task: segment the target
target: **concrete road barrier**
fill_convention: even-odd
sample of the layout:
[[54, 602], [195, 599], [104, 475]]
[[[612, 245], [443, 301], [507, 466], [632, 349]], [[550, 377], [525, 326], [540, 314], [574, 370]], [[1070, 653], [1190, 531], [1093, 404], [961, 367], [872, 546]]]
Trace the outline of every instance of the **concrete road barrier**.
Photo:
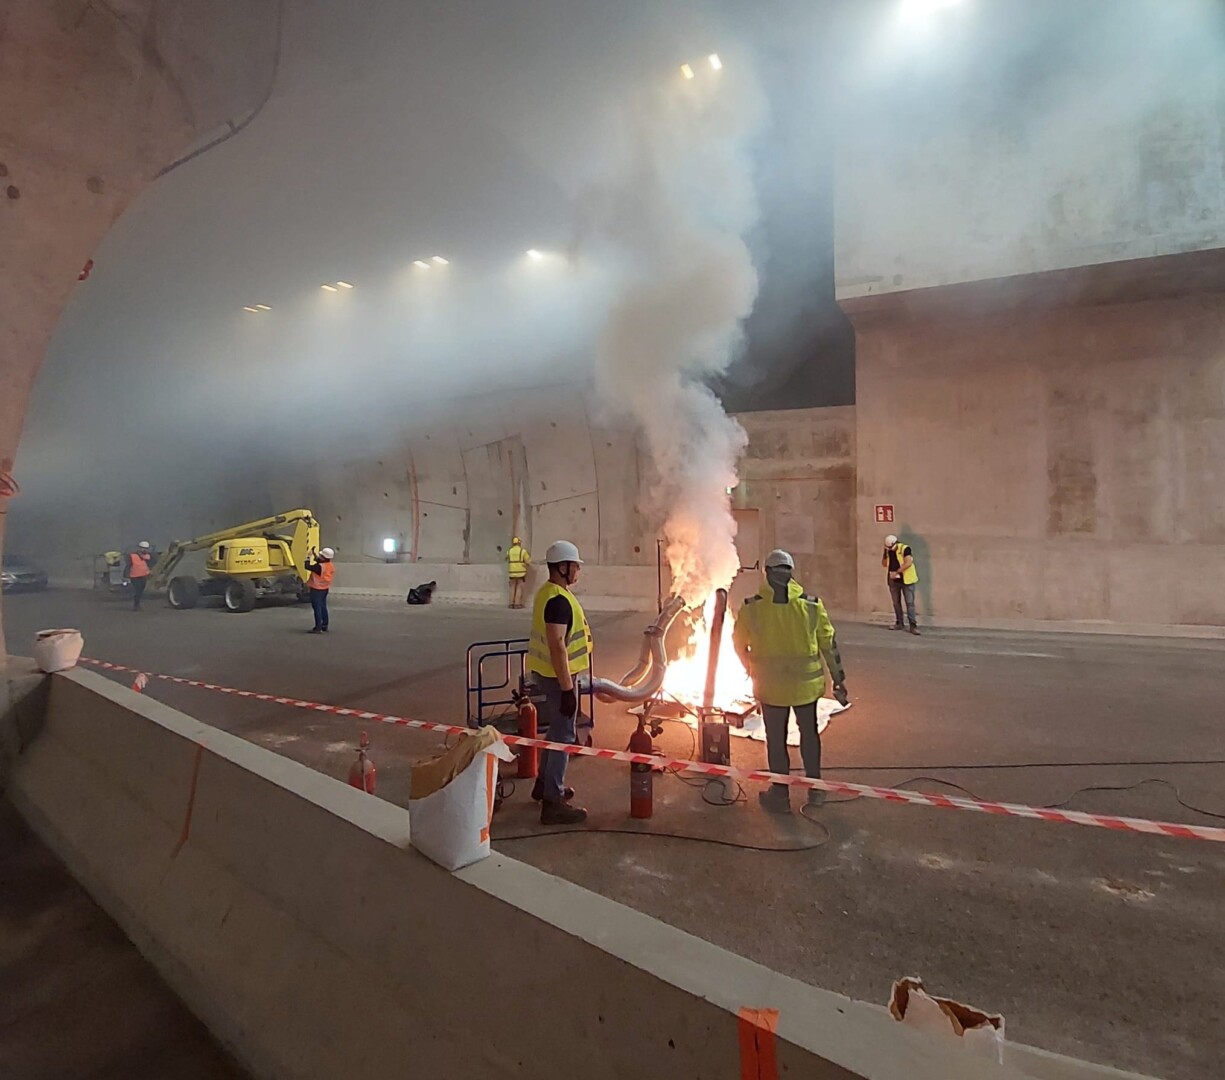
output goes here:
[[954, 1046], [902, 1028], [882, 1009], [806, 985], [501, 854], [452, 875], [410, 850], [408, 812], [82, 670], [51, 676], [44, 725], [11, 769], [9, 794], [24, 816], [217, 1036], [257, 1075], [275, 1080], [328, 1080], [341, 1075], [469, 1077], [739, 1077], [737, 1017], [742, 1007], [779, 1009], [776, 1052], [780, 1074], [826, 1080], [982, 1080], [993, 1077], [1083, 1080], [1126, 1075], [1011, 1044], [1002, 1068], [966, 1058]]

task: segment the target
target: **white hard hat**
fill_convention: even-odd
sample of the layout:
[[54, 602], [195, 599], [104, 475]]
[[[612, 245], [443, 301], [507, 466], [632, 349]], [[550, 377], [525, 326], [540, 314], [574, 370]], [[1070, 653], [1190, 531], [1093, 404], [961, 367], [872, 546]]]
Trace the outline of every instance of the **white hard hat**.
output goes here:
[[894, 546], [898, 543], [898, 536], [890, 534], [885, 537], [885, 546], [890, 548]]
[[545, 559], [546, 563], [551, 564], [566, 562], [573, 562], [581, 565], [583, 561], [576, 545], [569, 541], [559, 540], [550, 545], [547, 549]]
[[151, 548], [150, 542], [146, 541], [141, 541], [138, 545], [139, 548], [147, 550]]
[[335, 550], [329, 547], [323, 547], [319, 553], [322, 558], [330, 560], [335, 557]]
[[764, 564], [767, 569], [774, 568], [785, 568], [794, 570], [794, 561], [791, 555], [787, 551], [780, 549], [775, 549], [768, 554]]

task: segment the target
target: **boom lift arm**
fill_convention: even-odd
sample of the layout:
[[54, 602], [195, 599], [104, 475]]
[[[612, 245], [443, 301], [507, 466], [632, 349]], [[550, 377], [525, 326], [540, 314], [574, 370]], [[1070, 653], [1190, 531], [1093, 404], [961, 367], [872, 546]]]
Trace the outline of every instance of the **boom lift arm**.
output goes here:
[[269, 530], [283, 526], [292, 526], [292, 531], [287, 538], [298, 578], [305, 583], [309, 575], [305, 568], [306, 557], [313, 550], [317, 550], [319, 539], [319, 524], [309, 509], [295, 509], [185, 541], [174, 541], [159, 559], [151, 574], [151, 585], [156, 589], [165, 588], [175, 569], [186, 554], [211, 548], [215, 544], [228, 540], [267, 535]]

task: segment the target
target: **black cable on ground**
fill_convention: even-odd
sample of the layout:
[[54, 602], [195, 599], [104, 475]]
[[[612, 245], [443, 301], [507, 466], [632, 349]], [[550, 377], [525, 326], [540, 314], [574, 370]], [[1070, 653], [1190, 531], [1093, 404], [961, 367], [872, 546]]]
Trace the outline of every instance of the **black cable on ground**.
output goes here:
[[814, 850], [828, 843], [832, 837], [828, 826], [818, 820], [801, 815], [824, 833], [823, 837], [814, 843], [798, 847], [771, 847], [715, 838], [686, 835], [671, 832], [599, 827], [586, 828], [582, 827], [551, 832], [535, 832], [492, 836], [494, 844], [505, 840], [518, 840], [567, 835], [582, 835], [599, 833], [646, 837], [659, 837], [690, 841], [745, 850], [774, 853], [790, 853]]

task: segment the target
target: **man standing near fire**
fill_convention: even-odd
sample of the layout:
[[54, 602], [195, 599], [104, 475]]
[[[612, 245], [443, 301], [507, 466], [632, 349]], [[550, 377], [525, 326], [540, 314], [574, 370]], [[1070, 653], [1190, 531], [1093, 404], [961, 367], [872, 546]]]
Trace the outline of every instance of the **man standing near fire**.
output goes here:
[[[550, 545], [545, 554], [549, 577], [535, 595], [526, 668], [543, 696], [542, 711], [547, 724], [546, 740], [570, 745], [577, 742], [578, 700], [575, 677], [590, 668], [593, 640], [583, 608], [571, 591], [583, 566], [577, 546], [563, 539]], [[541, 802], [541, 823], [545, 825], [576, 825], [587, 818], [587, 810], [569, 804], [574, 792], [564, 784], [569, 755], [561, 751], [544, 750], [540, 759], [540, 773], [531, 796]]]
[[[821, 746], [818, 725], [817, 701], [824, 696], [825, 686], [822, 658], [828, 666], [836, 699], [844, 705], [848, 703], [844, 672], [832, 624], [819, 598], [806, 595], [799, 583], [793, 580], [794, 561], [788, 552], [776, 548], [765, 558], [765, 580], [758, 594], [745, 600], [735, 625], [733, 640], [736, 650], [753, 681], [754, 692], [762, 710], [766, 733], [769, 771], [779, 774], [790, 773], [790, 757], [786, 741], [790, 715], [794, 709], [801, 740], [801, 754], [806, 776], [816, 779], [821, 776]], [[775, 783], [758, 798], [769, 812], [789, 813], [789, 787]], [[808, 805], [820, 807], [825, 801], [825, 791], [809, 789]]]

